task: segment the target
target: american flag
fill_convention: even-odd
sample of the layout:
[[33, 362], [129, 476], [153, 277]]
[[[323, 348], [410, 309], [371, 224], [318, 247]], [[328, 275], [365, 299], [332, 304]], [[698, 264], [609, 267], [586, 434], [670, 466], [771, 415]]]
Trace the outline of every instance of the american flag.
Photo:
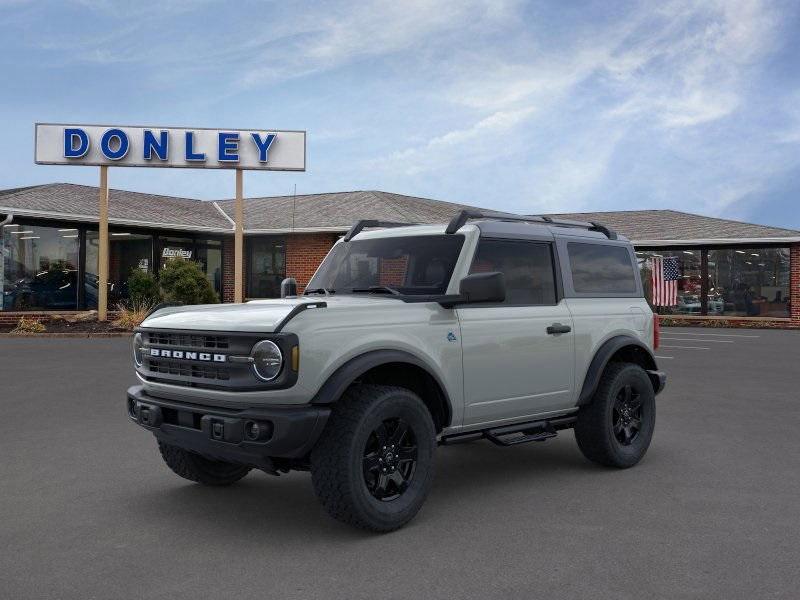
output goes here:
[[677, 305], [677, 287], [679, 275], [678, 262], [676, 257], [652, 257], [651, 271], [652, 275], [652, 297], [654, 306], [672, 306]]

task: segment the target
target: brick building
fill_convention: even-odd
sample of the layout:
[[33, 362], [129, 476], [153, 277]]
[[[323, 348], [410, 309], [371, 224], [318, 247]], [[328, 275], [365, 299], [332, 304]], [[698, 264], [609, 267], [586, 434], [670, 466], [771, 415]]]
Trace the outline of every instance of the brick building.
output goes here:
[[[732, 324], [800, 328], [800, 232], [666, 210], [647, 210], [557, 215], [561, 217], [603, 222], [632, 240], [636, 247], [646, 288], [654, 256], [673, 261], [678, 267], [677, 298], [655, 309], [678, 320], [724, 320]], [[92, 309], [97, 303], [97, 231], [98, 191], [95, 187], [66, 184], [51, 184], [0, 191], [0, 222], [8, 214], [14, 218], [0, 230], [0, 294], [0, 320], [11, 318], [21, 311], [56, 312]], [[359, 191], [282, 197], [252, 198], [245, 200], [244, 292], [247, 298], [278, 297], [282, 278], [296, 277], [301, 291], [331, 246], [358, 218], [414, 223], [445, 222], [465, 205], [376, 191]], [[213, 202], [116, 190], [110, 192], [110, 255], [109, 298], [111, 306], [126, 298], [126, 281], [133, 268], [157, 273], [167, 259], [180, 258], [198, 261], [223, 302], [234, 300], [233, 199]]]

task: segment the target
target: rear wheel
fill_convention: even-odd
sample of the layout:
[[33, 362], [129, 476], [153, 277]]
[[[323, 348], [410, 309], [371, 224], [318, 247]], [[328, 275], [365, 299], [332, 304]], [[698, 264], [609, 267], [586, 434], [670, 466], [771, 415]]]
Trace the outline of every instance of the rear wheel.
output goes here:
[[251, 468], [246, 466], [220, 461], [212, 460], [178, 447], [158, 441], [159, 449], [166, 464], [176, 474], [186, 479], [206, 485], [223, 486], [233, 484], [248, 474]]
[[655, 424], [655, 397], [653, 387], [647, 374], [639, 365], [628, 363], [612, 363], [606, 368], [596, 392], [590, 404], [581, 408], [575, 428], [575, 435], [580, 449], [586, 458], [599, 464], [621, 468], [628, 468], [638, 463], [645, 454], [650, 444]]
[[349, 389], [335, 407], [326, 428], [311, 455], [312, 480], [316, 494], [329, 514], [338, 520], [372, 531], [385, 532], [399, 528], [414, 517], [423, 503], [431, 486], [433, 473], [433, 455], [436, 444], [436, 433], [430, 412], [418, 396], [405, 388], [375, 385], [358, 385]]

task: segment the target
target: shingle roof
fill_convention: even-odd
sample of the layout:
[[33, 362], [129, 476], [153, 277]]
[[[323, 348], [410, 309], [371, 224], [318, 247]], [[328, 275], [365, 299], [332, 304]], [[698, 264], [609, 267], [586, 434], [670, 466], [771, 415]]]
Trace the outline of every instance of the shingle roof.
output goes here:
[[[409, 223], [430, 223], [447, 221], [462, 209], [483, 210], [472, 206], [378, 191], [354, 191], [306, 195], [252, 198], [245, 199], [245, 230], [271, 230], [328, 228], [346, 231], [358, 219], [371, 219]], [[234, 200], [222, 200], [217, 203], [229, 217], [234, 218]]]
[[555, 214], [549, 216], [584, 221], [597, 221], [614, 229], [635, 242], [662, 241], [717, 240], [744, 241], [748, 239], [789, 238], [800, 238], [800, 231], [760, 225], [669, 210], [637, 210], [625, 211]]
[[[231, 224], [212, 203], [198, 200], [111, 189], [109, 193], [109, 222], [119, 224], [156, 226], [154, 227], [204, 230], [231, 230]], [[98, 221], [98, 187], [63, 183], [57, 183], [0, 191], [0, 210], [9, 210], [19, 215], [56, 217], [71, 220]]]
[[[250, 198], [245, 199], [246, 232], [323, 230], [344, 231], [360, 218], [413, 223], [439, 223], [447, 221], [460, 210], [477, 208], [473, 206], [379, 191], [354, 191], [306, 195]], [[708, 240], [724, 240], [731, 243], [750, 240], [800, 239], [800, 231], [703, 216], [671, 210], [624, 211], [560, 214], [551, 216], [584, 221], [598, 221], [615, 229], [635, 242], [666, 242]], [[110, 189], [110, 222], [114, 224], [152, 226], [156, 228], [224, 232], [231, 232], [235, 201], [228, 199], [215, 202]], [[98, 221], [98, 187], [58, 183], [51, 184], [0, 190], [0, 211], [23, 215], [86, 221]], [[486, 209], [476, 209], [485, 213], [504, 214]]]

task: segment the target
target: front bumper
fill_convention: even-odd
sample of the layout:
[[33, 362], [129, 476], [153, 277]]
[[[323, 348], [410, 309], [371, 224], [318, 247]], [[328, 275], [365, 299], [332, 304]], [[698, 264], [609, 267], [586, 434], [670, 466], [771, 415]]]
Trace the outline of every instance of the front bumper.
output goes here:
[[[158, 440], [192, 451], [212, 459], [247, 465], [273, 471], [273, 458], [299, 459], [307, 455], [321, 434], [330, 414], [330, 408], [312, 405], [276, 406], [241, 409], [212, 407], [158, 398], [148, 395], [142, 386], [132, 386], [127, 393], [127, 411], [130, 419], [153, 433]], [[259, 425], [259, 435], [253, 438], [253, 422]]]

